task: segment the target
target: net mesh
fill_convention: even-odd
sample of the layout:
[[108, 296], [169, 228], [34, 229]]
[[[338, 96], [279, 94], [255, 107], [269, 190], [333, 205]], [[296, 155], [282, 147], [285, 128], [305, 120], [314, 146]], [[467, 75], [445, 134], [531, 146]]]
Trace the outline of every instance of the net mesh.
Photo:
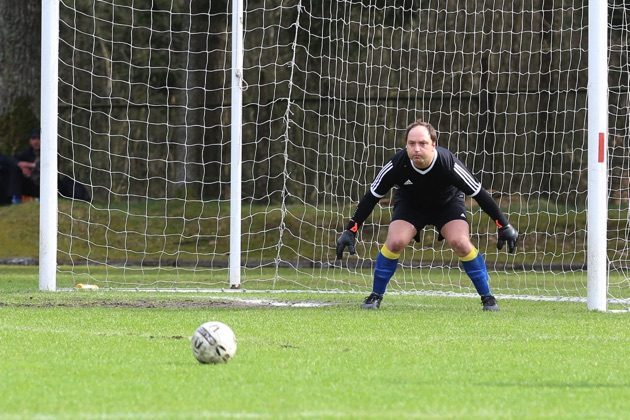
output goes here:
[[[356, 258], [335, 262], [335, 240], [382, 165], [403, 145], [402, 135], [408, 123], [422, 118], [437, 127], [440, 143], [456, 153], [489, 190], [523, 237], [516, 255], [496, 251], [496, 228], [473, 200], [467, 200], [473, 243], [485, 253], [496, 294], [584, 297], [586, 293], [587, 35], [588, 11], [582, 0], [556, 0], [543, 2], [486, 0], [432, 1], [268, 2], [246, 1], [244, 17], [242, 219], [242, 270], [245, 287], [367, 291], [371, 286], [371, 264], [384, 240], [391, 211], [391, 196], [384, 197], [360, 232]], [[89, 187], [90, 201], [61, 200], [59, 260], [63, 273], [116, 287], [226, 287], [229, 252], [231, 11], [231, 1], [134, 2], [63, 0], [61, 4], [59, 75], [59, 151], [61, 173]], [[611, 5], [609, 22], [610, 102], [610, 178], [609, 249], [611, 298], [629, 298], [629, 195], [627, 13], [623, 3]], [[450, 250], [430, 227], [404, 253], [390, 290], [465, 292], [475, 291]]]

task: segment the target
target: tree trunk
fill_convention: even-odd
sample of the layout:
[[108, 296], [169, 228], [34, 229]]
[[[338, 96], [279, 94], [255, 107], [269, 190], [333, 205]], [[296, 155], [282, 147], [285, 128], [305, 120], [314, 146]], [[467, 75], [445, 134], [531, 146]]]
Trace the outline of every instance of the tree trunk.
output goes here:
[[20, 147], [26, 145], [25, 140], [29, 132], [39, 119], [40, 71], [41, 0], [25, 0], [16, 2], [10, 1], [0, 1], [0, 90], [2, 97], [0, 104], [0, 140], [3, 146], [1, 150], [8, 154]]

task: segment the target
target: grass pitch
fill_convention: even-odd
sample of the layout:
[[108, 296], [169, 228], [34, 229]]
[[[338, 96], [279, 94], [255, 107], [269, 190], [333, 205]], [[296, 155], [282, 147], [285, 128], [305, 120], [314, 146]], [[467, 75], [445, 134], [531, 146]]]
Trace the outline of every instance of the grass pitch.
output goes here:
[[[463, 418], [497, 417], [625, 418], [630, 412], [630, 333], [627, 314], [593, 313], [580, 303], [501, 300], [501, 313], [482, 313], [478, 299], [417, 296], [387, 296], [380, 311], [363, 311], [357, 306], [363, 295], [232, 293], [206, 294], [132, 293], [93, 291], [46, 293], [37, 291], [36, 268], [15, 270], [0, 281], [0, 418], [121, 418], [197, 418], [201, 417], [296, 418], [408, 418], [412, 417]], [[226, 365], [200, 365], [190, 352], [189, 337], [197, 326], [208, 320], [221, 320], [233, 328], [239, 341], [236, 357]]]

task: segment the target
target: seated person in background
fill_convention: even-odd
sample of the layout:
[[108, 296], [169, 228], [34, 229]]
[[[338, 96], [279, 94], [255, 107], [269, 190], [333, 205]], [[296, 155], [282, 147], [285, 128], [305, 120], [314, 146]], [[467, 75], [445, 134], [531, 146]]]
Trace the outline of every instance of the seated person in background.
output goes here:
[[21, 178], [17, 165], [14, 159], [4, 155], [0, 155], [0, 205], [4, 205], [14, 203], [19, 203], [21, 199], [18, 182], [21, 182], [20, 178]]
[[[14, 203], [20, 203], [22, 196], [28, 196], [38, 198], [40, 197], [40, 152], [41, 148], [40, 129], [36, 129], [31, 132], [29, 139], [29, 147], [14, 156], [17, 163], [17, 177], [15, 193], [18, 198], [13, 200]], [[86, 201], [90, 202], [91, 196], [87, 189], [84, 185], [65, 175], [60, 175], [58, 179], [58, 193], [63, 197]]]
[[19, 196], [24, 196], [39, 197], [39, 179], [40, 173], [39, 169], [40, 149], [41, 145], [39, 129], [33, 129], [29, 138], [29, 147], [14, 156], [20, 171], [20, 176], [18, 181], [19, 191], [17, 191]]
[[60, 197], [68, 198], [90, 202], [91, 200], [91, 196], [87, 189], [84, 185], [65, 175], [61, 175], [58, 180], [58, 192]]

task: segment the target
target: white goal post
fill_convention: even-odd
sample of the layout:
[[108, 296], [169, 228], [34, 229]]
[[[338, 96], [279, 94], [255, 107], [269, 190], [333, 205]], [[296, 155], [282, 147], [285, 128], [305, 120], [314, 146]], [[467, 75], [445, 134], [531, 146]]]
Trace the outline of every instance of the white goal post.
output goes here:
[[41, 145], [40, 215], [39, 227], [40, 231], [39, 242], [39, 290], [56, 291], [57, 249], [57, 185], [56, 181], [58, 172], [57, 161], [57, 99], [58, 95], [57, 82], [58, 77], [59, 7], [58, 0], [42, 0], [41, 66], [41, 135], [45, 140]]
[[[496, 229], [472, 199], [467, 201], [473, 242], [485, 253], [494, 292], [502, 297], [579, 300], [593, 310], [627, 310], [630, 306], [630, 81], [627, 75], [630, 14], [624, 1], [553, 0], [546, 2], [477, 0], [428, 2], [421, 0], [326, 2], [239, 0], [180, 2], [165, 0], [129, 4], [106, 0], [44, 0], [42, 4], [42, 174], [40, 228], [40, 290], [55, 290], [86, 282], [109, 288], [206, 290], [226, 288], [366, 292], [371, 288], [371, 267], [385, 235], [392, 207], [388, 197], [381, 201], [360, 232], [356, 257], [335, 261], [335, 240], [381, 166], [400, 146], [405, 127], [415, 119], [426, 119], [438, 129], [440, 143], [456, 153], [488, 189], [522, 235], [516, 255], [496, 251]], [[473, 295], [475, 290], [458, 266], [458, 260], [430, 227], [404, 253], [389, 291]], [[56, 195], [59, 178], [87, 187], [91, 199]]]
[[607, 240], [608, 202], [608, 159], [607, 148], [608, 126], [608, 70], [607, 60], [608, 44], [607, 40], [608, 31], [603, 30], [607, 25], [608, 7], [607, 3], [590, 0], [588, 16], [589, 28], [603, 28], [599, 30], [588, 30], [588, 37], [588, 159], [588, 177], [587, 262], [588, 278], [587, 305], [589, 309], [606, 311], [607, 307], [607, 285], [608, 281]]

